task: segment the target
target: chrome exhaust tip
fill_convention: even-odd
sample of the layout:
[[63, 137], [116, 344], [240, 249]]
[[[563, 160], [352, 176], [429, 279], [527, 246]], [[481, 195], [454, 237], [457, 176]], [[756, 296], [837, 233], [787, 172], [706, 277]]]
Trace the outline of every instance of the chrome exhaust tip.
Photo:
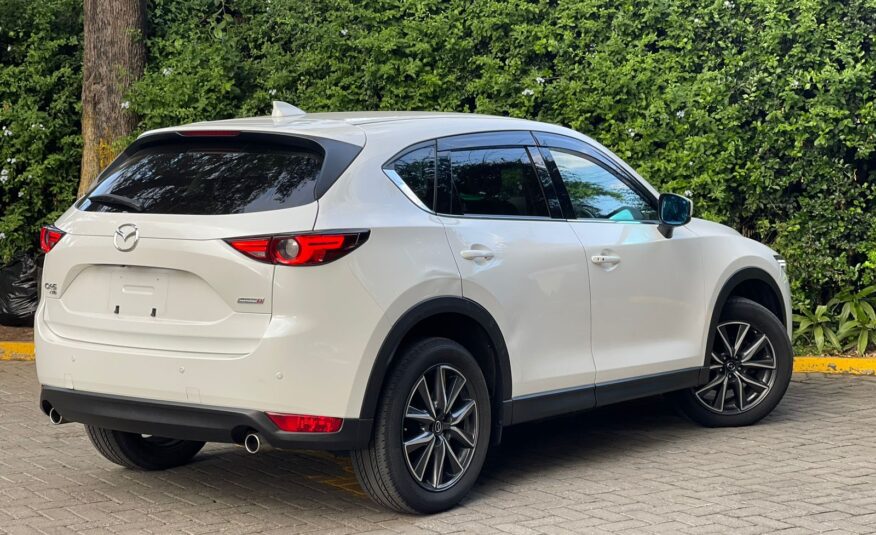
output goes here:
[[62, 424], [66, 422], [60, 413], [55, 409], [51, 408], [49, 412], [48, 416], [52, 425], [58, 425]]
[[258, 434], [254, 433], [249, 433], [245, 438], [243, 444], [247, 452], [253, 454], [258, 453], [261, 448], [261, 440]]

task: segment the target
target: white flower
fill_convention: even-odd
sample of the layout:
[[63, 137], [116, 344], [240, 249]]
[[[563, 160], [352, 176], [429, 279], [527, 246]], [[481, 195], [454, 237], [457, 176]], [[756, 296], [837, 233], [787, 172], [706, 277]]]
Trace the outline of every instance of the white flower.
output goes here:
[[11, 158], [7, 161], [12, 164], [16, 163], [16, 158]]
[[274, 96], [276, 94], [276, 90], [275, 89], [271, 89], [269, 90], [268, 91], [269, 95]]
[[6, 237], [5, 233], [1, 232], [0, 233], [0, 240], [5, 239]]
[[8, 175], [9, 173], [7, 169], [5, 168], [0, 171], [0, 176], [4, 176], [4, 177]]
[[676, 116], [677, 118], [682, 119], [685, 117], [685, 110], [680, 110], [676, 112]]
[[130, 102], [128, 101], [123, 101], [121, 104], [122, 109], [128, 109], [130, 105]]
[[627, 131], [628, 135], [631, 137], [635, 137], [636, 133], [632, 128], [628, 128]]
[[343, 36], [347, 36], [348, 34], [348, 30], [345, 28], [340, 30], [340, 34]]
[[538, 84], [544, 84], [546, 80], [542, 77], [536, 77], [536, 79], [535, 79]]
[[20, 190], [18, 194], [18, 197], [21, 198], [24, 196], [24, 190]]
[[697, 17], [696, 16], [693, 20], [694, 23], [697, 24], [701, 23], [701, 19]]
[[8, 52], [12, 50], [12, 45], [10, 45], [12, 44], [8, 45], [7, 50]]
[[792, 80], [791, 85], [791, 87], [795, 89], [799, 87], [800, 85], [799, 81], [797, 80]]
[[162, 69], [162, 75], [167, 76], [169, 76], [173, 71], [173, 69], [171, 68], [166, 67]]
[[534, 94], [534, 91], [528, 88], [522, 91], [522, 95], [526, 96], [530, 96]]
[[732, 1], [728, 0], [725, 0], [723, 5], [724, 5], [725, 8], [730, 9], [734, 8], [735, 6], [735, 5]]

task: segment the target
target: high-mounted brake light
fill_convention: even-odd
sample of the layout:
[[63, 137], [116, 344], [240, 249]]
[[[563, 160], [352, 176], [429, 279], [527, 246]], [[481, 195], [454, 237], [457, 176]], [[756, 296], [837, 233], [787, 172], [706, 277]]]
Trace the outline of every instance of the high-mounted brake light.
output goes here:
[[226, 130], [187, 130], [176, 132], [180, 135], [186, 137], [234, 137], [239, 135], [240, 131]]
[[344, 256], [358, 247], [368, 239], [370, 231], [356, 231], [352, 232], [333, 232], [295, 235], [268, 236], [232, 239], [226, 240], [233, 248], [253, 259], [268, 263], [296, 266], [309, 266], [326, 264]]
[[343, 418], [332, 417], [303, 415], [272, 413], [267, 411], [266, 415], [280, 430], [290, 432], [323, 433], [333, 433], [340, 430], [343, 422]]
[[51, 226], [43, 226], [40, 231], [40, 248], [44, 253], [48, 253], [63, 237], [65, 233], [59, 229]]

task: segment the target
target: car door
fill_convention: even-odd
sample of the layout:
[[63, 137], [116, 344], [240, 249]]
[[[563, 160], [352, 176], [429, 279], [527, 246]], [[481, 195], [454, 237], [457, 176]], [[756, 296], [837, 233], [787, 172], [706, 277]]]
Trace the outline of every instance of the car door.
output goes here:
[[641, 377], [702, 367], [702, 332], [705, 318], [705, 298], [697, 236], [685, 227], [677, 227], [670, 237], [665, 236], [657, 222], [657, 201], [651, 192], [607, 154], [584, 142], [563, 136], [537, 135], [547, 167], [558, 181], [557, 189], [570, 225], [582, 244], [589, 268], [591, 302], [592, 346], [597, 385]]
[[[499, 132], [438, 139], [436, 205], [461, 274], [463, 295], [485, 307], [496, 321], [504, 336], [512, 367], [514, 397], [580, 387], [591, 387], [596, 376], [590, 349], [590, 297], [586, 263], [582, 261], [579, 241], [570, 225], [563, 219], [553, 182], [540, 156], [536, 166], [530, 154], [538, 154], [531, 132]], [[578, 397], [572, 396], [570, 403], [579, 409], [591, 405], [585, 398], [592, 389]]]

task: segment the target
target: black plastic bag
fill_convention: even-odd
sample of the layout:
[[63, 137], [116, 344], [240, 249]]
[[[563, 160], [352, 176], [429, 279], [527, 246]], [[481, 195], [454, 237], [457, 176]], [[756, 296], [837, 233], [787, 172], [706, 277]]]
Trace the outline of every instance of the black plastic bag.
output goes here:
[[0, 325], [13, 326], [21, 326], [32, 325], [35, 311], [38, 303], [39, 269], [33, 258], [29, 256], [23, 256], [0, 268]]

